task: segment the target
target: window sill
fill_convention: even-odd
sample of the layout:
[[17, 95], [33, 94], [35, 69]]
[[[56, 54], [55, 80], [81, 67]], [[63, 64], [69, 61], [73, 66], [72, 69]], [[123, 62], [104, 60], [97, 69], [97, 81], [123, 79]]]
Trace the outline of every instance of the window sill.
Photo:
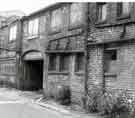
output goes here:
[[9, 43], [13, 43], [17, 41], [15, 40], [9, 40]]
[[40, 36], [36, 35], [34, 36], [30, 36], [23, 38], [29, 40], [35, 39], [39, 37]]
[[9, 76], [15, 76], [16, 75], [16, 71], [15, 73], [10, 73], [0, 72], [0, 75]]
[[78, 24], [74, 25], [70, 25], [68, 29], [69, 31], [72, 30], [78, 29], [83, 27], [85, 25], [81, 24], [77, 25]]
[[48, 33], [48, 35], [53, 35], [61, 32], [62, 30], [62, 28], [51, 28]]
[[104, 74], [105, 77], [117, 77], [117, 74], [116, 73], [106, 72]]
[[106, 24], [107, 22], [107, 20], [100, 20], [96, 22], [95, 25], [97, 25]]
[[128, 19], [130, 18], [130, 14], [124, 14], [122, 15], [117, 17], [117, 20], [121, 20]]
[[79, 72], [75, 72], [75, 75], [84, 75], [84, 71], [77, 71]]
[[55, 75], [59, 74], [60, 76], [60, 74], [67, 75], [70, 73], [67, 71], [60, 72], [54, 71], [49, 71], [48, 73], [49, 75], [54, 74]]

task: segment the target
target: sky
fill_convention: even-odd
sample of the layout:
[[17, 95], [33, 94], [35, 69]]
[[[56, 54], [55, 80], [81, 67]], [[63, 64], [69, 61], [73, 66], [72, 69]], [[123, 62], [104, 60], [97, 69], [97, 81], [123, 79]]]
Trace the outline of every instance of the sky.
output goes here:
[[[53, 4], [57, 2], [64, 2], [62, 1], [66, 2], [71, 1], [69, 2], [80, 1], [78, 2], [85, 1], [87, 2], [90, 1], [88, 2], [95, 1], [93, 2], [98, 1], [96, 0], [1, 0], [0, 7], [0, 11], [5, 11], [14, 10], [18, 10], [22, 11], [27, 15], [31, 13], [47, 6]], [[111, 1], [116, 1], [118, 0], [108, 0]], [[105, 0], [101, 0], [102, 1], [107, 1]], [[124, 0], [120, 0], [118, 1], [123, 1]], [[100, 0], [98, 0], [99, 2]]]
[[1, 0], [0, 9], [0, 11], [4, 11], [15, 10], [19, 10], [23, 12], [27, 15], [35, 11], [45, 7], [54, 3], [56, 3], [55, 0]]

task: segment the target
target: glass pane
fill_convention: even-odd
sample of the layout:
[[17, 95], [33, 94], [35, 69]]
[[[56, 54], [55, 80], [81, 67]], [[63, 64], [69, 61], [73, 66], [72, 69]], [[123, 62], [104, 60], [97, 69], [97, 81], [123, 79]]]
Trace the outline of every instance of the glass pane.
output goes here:
[[56, 55], [50, 55], [49, 58], [49, 66], [48, 70], [52, 71], [56, 71]]
[[71, 5], [70, 14], [70, 23], [72, 24], [77, 22], [81, 22], [82, 20], [84, 7], [84, 3], [74, 3]]
[[29, 21], [29, 29], [28, 27], [29, 36], [32, 36], [32, 34], [33, 30], [32, 32], [33, 26], [33, 21]]
[[52, 28], [57, 27], [57, 28], [61, 26], [62, 22], [62, 14], [61, 9], [58, 9], [52, 12], [51, 22], [51, 26]]
[[82, 54], [78, 54], [76, 57], [76, 72], [81, 71], [85, 70], [84, 69], [84, 55]]
[[12, 41], [10, 40], [15, 40], [16, 38], [17, 29], [17, 25], [13, 26], [10, 28], [10, 36], [9, 40]]
[[67, 55], [61, 55], [60, 60], [60, 71], [68, 71], [69, 69], [69, 56]]
[[103, 4], [105, 5], [102, 5], [102, 20], [106, 20], [107, 14], [107, 4]]
[[123, 12], [124, 14], [128, 14], [130, 11], [130, 4], [128, 2], [124, 2], [123, 5]]
[[102, 20], [102, 7], [103, 6], [99, 5], [98, 10], [98, 20]]
[[38, 33], [38, 28], [39, 24], [38, 19], [35, 19], [33, 22], [33, 26], [34, 24], [33, 29], [33, 35], [37, 35]]

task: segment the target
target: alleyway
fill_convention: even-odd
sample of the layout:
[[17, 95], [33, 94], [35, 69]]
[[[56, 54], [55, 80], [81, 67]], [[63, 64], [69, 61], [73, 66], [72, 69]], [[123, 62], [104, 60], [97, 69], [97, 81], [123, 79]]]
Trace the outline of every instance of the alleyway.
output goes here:
[[0, 117], [3, 118], [36, 118], [40, 117], [41, 118], [83, 118], [100, 118], [98, 117], [93, 115], [89, 115], [79, 114], [71, 113], [70, 111], [62, 109], [63, 108], [58, 108], [58, 106], [52, 106], [51, 108], [51, 105], [44, 103], [42, 103], [38, 102], [41, 97], [42, 99], [42, 95], [41, 94], [37, 94], [33, 92], [23, 92], [16, 90], [11, 90], [3, 88], [1, 88], [0, 91], [0, 112], [1, 116]]

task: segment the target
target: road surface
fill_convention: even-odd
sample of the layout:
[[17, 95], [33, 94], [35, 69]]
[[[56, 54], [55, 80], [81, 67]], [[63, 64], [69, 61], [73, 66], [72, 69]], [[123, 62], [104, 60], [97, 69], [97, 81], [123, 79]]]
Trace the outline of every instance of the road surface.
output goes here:
[[53, 110], [42, 107], [32, 102], [28, 101], [21, 101], [23, 100], [18, 101], [12, 100], [8, 98], [4, 97], [0, 95], [0, 118], [71, 118], [71, 116], [68, 116], [58, 112], [54, 111]]

